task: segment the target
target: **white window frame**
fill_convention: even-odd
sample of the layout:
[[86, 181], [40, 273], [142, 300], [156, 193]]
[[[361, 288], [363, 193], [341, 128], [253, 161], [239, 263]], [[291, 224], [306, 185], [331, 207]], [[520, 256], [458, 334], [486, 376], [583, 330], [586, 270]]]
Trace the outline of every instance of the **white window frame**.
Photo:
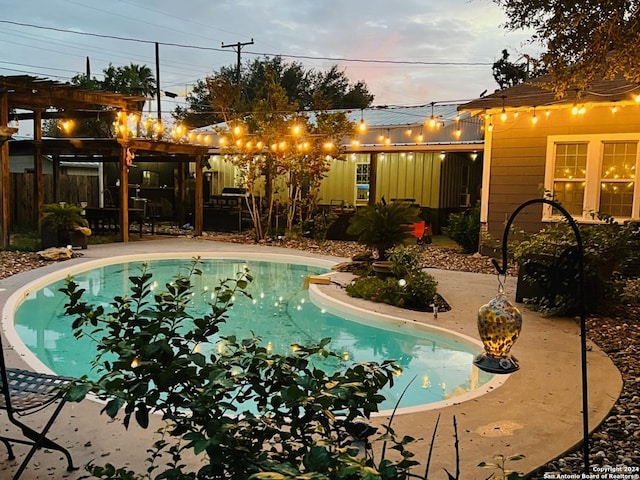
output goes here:
[[[547, 137], [547, 143], [545, 169], [545, 190], [553, 192], [555, 167], [556, 149], [557, 144], [574, 143], [587, 143], [587, 157], [583, 211], [581, 216], [576, 216], [576, 220], [585, 223], [600, 223], [597, 219], [592, 218], [590, 212], [598, 212], [600, 201], [600, 185], [602, 180], [600, 174], [602, 166], [604, 144], [608, 142], [638, 142], [638, 147], [636, 153], [636, 176], [634, 180], [634, 194], [631, 217], [621, 217], [614, 220], [621, 221], [640, 218], [640, 212], [640, 159], [640, 133], [623, 133], [619, 134], [581, 135], [556, 135]], [[545, 206], [543, 210], [543, 221], [554, 221], [559, 219], [560, 215], [553, 215], [551, 206]]]
[[[354, 204], [358, 204], [362, 205], [363, 204], [368, 203], [368, 199], [366, 200], [358, 198], [359, 185], [367, 185], [366, 191], [368, 192], [367, 197], [368, 197], [370, 193], [370, 186], [371, 166], [370, 162], [358, 161], [357, 160], [355, 168], [355, 200]], [[369, 171], [369, 178], [366, 184], [358, 182], [358, 165], [368, 165]]]

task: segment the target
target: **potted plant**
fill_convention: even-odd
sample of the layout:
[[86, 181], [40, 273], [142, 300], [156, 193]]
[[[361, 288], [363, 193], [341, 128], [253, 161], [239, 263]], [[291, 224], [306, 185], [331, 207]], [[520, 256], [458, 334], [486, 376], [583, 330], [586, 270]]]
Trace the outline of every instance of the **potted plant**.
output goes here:
[[412, 237], [411, 225], [420, 221], [419, 215], [420, 209], [405, 202], [381, 202], [371, 206], [360, 207], [351, 220], [346, 233], [357, 235], [359, 243], [376, 250], [380, 261], [386, 261], [390, 249]]
[[87, 238], [91, 233], [86, 220], [82, 215], [82, 207], [62, 202], [57, 203], [45, 204], [43, 208], [44, 215], [41, 220], [41, 230], [42, 248], [69, 246], [87, 249]]

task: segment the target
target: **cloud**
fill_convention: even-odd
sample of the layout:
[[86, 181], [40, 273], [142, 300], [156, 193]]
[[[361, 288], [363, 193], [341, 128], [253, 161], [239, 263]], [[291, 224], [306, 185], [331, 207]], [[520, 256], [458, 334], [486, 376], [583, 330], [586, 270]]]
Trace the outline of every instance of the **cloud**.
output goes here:
[[[487, 0], [405, 0], [398, 2], [383, 0], [229, 0], [176, 2], [172, 1], [115, 0], [99, 3], [76, 0], [31, 0], [18, 2], [4, 13], [4, 19], [56, 28], [160, 42], [161, 88], [182, 93], [189, 85], [224, 66], [235, 65], [237, 52], [233, 48], [222, 49], [221, 45], [254, 40], [255, 44], [242, 47], [242, 59], [249, 60], [262, 53], [314, 56], [328, 59], [297, 59], [307, 68], [326, 69], [337, 62], [353, 81], [365, 80], [377, 104], [419, 104], [442, 99], [466, 99], [476, 97], [481, 90], [495, 88], [490, 66], [507, 47], [516, 59], [527, 33], [507, 34], [503, 29], [504, 18], [498, 6]], [[135, 63], [147, 64], [155, 70], [154, 43], [141, 43], [76, 35], [68, 33], [3, 24], [0, 30], [0, 38], [7, 50], [0, 62], [0, 74], [28, 73], [66, 80], [85, 69], [85, 57], [90, 56], [92, 73], [98, 76], [109, 63], [116, 65]], [[339, 62], [338, 58], [391, 60], [430, 63], [417, 65], [378, 64]], [[165, 43], [185, 44], [216, 49], [208, 50], [170, 46]], [[485, 65], [438, 65], [443, 62], [480, 63]]]

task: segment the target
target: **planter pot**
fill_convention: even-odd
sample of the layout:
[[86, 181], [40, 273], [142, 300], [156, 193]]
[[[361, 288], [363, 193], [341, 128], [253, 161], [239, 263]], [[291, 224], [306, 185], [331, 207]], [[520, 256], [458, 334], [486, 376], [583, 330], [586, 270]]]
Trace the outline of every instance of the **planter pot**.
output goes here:
[[377, 261], [372, 264], [373, 271], [378, 278], [385, 279], [394, 276], [392, 269], [392, 262], [388, 261]]
[[87, 237], [82, 232], [78, 231], [60, 232], [51, 230], [48, 226], [43, 226], [41, 232], [41, 248], [44, 249], [52, 247], [65, 247], [70, 245], [75, 248], [87, 249]]
[[78, 231], [73, 231], [69, 233], [69, 241], [73, 248], [87, 249], [87, 238], [82, 232]]

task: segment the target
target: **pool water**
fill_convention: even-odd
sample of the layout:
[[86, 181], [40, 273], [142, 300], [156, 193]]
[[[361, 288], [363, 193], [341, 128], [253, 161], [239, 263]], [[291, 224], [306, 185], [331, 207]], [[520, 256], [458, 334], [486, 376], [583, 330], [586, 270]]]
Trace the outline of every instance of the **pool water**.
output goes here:
[[[201, 259], [198, 268], [204, 273], [193, 278], [194, 289], [193, 306], [195, 314], [211, 311], [207, 304], [220, 279], [235, 278], [236, 273], [247, 267], [254, 279], [247, 289], [252, 298], [237, 295], [226, 323], [221, 325], [220, 336], [235, 336], [239, 339], [251, 337], [253, 331], [273, 353], [287, 354], [293, 345], [315, 343], [329, 336], [332, 340], [328, 347], [339, 354], [341, 360], [328, 359], [328, 363], [318, 365], [325, 371], [332, 372], [353, 362], [395, 360], [402, 370], [393, 387], [382, 391], [386, 399], [381, 408], [392, 409], [405, 388], [409, 385], [399, 407], [413, 407], [449, 399], [476, 389], [488, 382], [493, 376], [479, 371], [471, 363], [480, 348], [450, 336], [444, 336], [427, 330], [410, 327], [397, 328], [383, 322], [357, 318], [342, 318], [317, 307], [311, 302], [303, 284], [305, 276], [325, 273], [328, 269], [300, 264], [239, 259]], [[71, 328], [72, 318], [62, 314], [67, 297], [58, 290], [64, 286], [64, 278], [28, 294], [15, 313], [15, 329], [24, 344], [50, 369], [60, 375], [73, 376], [87, 375], [97, 378], [98, 374], [91, 371], [91, 363], [96, 353], [95, 344], [87, 337], [75, 339]], [[107, 308], [114, 297], [128, 293], [129, 277], [138, 275], [143, 262], [138, 261], [101, 266], [74, 275], [74, 279], [86, 292], [84, 300], [91, 304], [101, 304]], [[191, 265], [191, 259], [148, 260], [156, 289], [160, 289], [179, 272], [186, 275]]]

